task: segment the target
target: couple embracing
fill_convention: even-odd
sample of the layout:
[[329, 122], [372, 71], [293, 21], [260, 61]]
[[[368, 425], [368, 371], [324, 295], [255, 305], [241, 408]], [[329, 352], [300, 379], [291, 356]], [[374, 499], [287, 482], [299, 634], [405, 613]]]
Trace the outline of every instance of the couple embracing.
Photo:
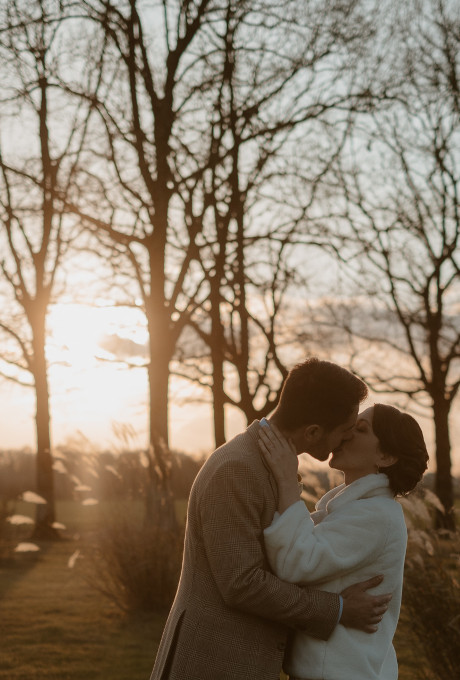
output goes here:
[[[377, 404], [359, 414], [359, 404], [368, 396], [363, 381], [338, 365], [313, 358], [293, 368], [286, 379], [278, 406], [270, 419], [252, 422], [248, 429], [215, 451], [200, 470], [190, 493], [181, 579], [157, 654], [151, 680], [278, 680], [281, 666], [292, 680], [396, 680], [398, 672], [392, 641], [399, 615], [407, 535], [402, 510], [394, 498], [413, 490], [427, 466], [428, 455], [420, 427], [412, 417], [388, 405]], [[325, 494], [311, 515], [300, 498], [297, 474], [298, 455], [305, 452], [323, 462], [333, 453], [328, 465], [343, 472], [344, 483]]]

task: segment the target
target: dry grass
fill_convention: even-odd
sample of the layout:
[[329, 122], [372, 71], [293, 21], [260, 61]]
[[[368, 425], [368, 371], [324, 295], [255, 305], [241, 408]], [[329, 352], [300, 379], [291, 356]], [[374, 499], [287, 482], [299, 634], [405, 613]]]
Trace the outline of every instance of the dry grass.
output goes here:
[[408, 666], [407, 680], [444, 680], [460, 677], [460, 583], [459, 579], [460, 553], [460, 532], [435, 531], [432, 527], [435, 509], [443, 509], [436, 496], [431, 492], [422, 489], [417, 493], [402, 501], [408, 527], [408, 545], [405, 568], [402, 612], [395, 640], [395, 644], [401, 668]]
[[[79, 550], [83, 555], [87, 552], [88, 538], [100, 525], [101, 511], [108, 512], [111, 505], [87, 507], [69, 503], [59, 507], [59, 518], [68, 525], [67, 539], [57, 544], [42, 543], [39, 555], [18, 555], [0, 567], [0, 636], [2, 652], [0, 656], [0, 680], [106, 680], [148, 680], [165, 619], [165, 613], [125, 615], [111, 601], [89, 585], [83, 576], [87, 570], [84, 557], [77, 559], [73, 568], [68, 567], [69, 558]], [[415, 613], [410, 610], [404, 596], [402, 614], [395, 641], [400, 667], [399, 680], [437, 680], [441, 676], [433, 673], [423, 640], [418, 637], [414, 628], [414, 616], [425, 618], [434, 637], [437, 633], [437, 623], [426, 613], [428, 601], [425, 588], [419, 596]], [[451, 549], [445, 553], [446, 542], [439, 557], [452, 576], [458, 573]], [[26, 508], [18, 507], [14, 511], [26, 514]], [[447, 675], [442, 680], [452, 680], [457, 675]], [[410, 545], [416, 555], [421, 549]], [[406, 589], [411, 574], [409, 570], [406, 577]], [[418, 524], [423, 523], [419, 508]]]
[[[117, 680], [148, 680], [165, 619], [165, 614], [137, 616], [124, 616], [109, 600], [89, 586], [82, 576], [83, 560], [72, 569], [67, 566], [68, 559], [78, 547], [83, 548], [81, 540], [43, 546], [41, 557], [18, 560], [8, 568], [0, 570], [0, 590], [1, 604], [0, 637], [2, 641], [2, 653], [0, 657], [0, 678], [6, 680]], [[400, 680], [421, 680], [420, 666], [424, 664], [423, 657], [415, 653], [409, 623], [404, 617], [398, 632], [396, 643], [400, 665]]]
[[410, 532], [408, 555], [406, 562], [404, 598], [406, 615], [410, 620], [419, 651], [423, 650], [427, 663], [420, 675], [424, 680], [443, 680], [447, 678], [460, 678], [460, 585], [459, 581], [460, 551], [460, 536], [459, 532], [450, 534], [426, 530], [414, 530]]
[[121, 609], [128, 612], [151, 611], [161, 611], [168, 612], [174, 598], [181, 569], [184, 538], [184, 532], [182, 526], [174, 534], [146, 524], [137, 512], [133, 512], [129, 505], [117, 507], [116, 513], [104, 519], [100, 530], [95, 536], [87, 553], [88, 557], [87, 581]]
[[15, 561], [0, 570], [0, 635], [2, 651], [0, 658], [0, 678], [7, 680], [97, 680], [109, 677], [113, 680], [146, 680], [149, 676], [164, 622], [164, 616], [152, 614], [144, 617], [123, 617], [107, 599], [88, 586], [82, 576], [78, 560], [73, 570], [68, 567], [69, 558], [82, 544], [81, 540], [48, 544], [42, 544], [39, 556], [27, 554], [16, 556]]

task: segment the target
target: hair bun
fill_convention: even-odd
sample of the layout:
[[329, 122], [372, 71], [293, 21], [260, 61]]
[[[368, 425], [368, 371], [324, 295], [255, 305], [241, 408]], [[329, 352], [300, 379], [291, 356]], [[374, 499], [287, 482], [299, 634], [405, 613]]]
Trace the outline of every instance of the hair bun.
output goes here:
[[383, 470], [390, 480], [390, 487], [395, 495], [404, 495], [413, 490], [422, 477], [427, 468], [429, 458], [422, 430], [416, 420], [411, 416], [389, 405], [375, 404], [373, 415], [373, 430], [378, 439], [382, 451], [397, 458], [397, 462]]

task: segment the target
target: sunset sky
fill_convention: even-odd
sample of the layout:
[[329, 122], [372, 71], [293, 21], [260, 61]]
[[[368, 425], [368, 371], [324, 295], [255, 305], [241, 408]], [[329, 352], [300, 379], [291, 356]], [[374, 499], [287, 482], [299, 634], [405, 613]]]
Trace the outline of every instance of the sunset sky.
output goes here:
[[[86, 445], [97, 450], [119, 448], [121, 444], [115, 428], [126, 426], [137, 434], [130, 439], [131, 448], [144, 447], [148, 441], [147, 388], [147, 375], [143, 368], [128, 368], [121, 362], [113, 362], [114, 358], [129, 359], [132, 364], [142, 364], [147, 337], [142, 313], [138, 310], [118, 308], [105, 305], [97, 307], [78, 304], [61, 304], [53, 307], [50, 311], [48, 353], [50, 366], [51, 414], [52, 440], [54, 445], [87, 440]], [[191, 453], [210, 453], [213, 448], [211, 405], [196, 402], [204, 396], [196, 387], [185, 381], [172, 377], [171, 382], [170, 441], [172, 448]], [[34, 392], [2, 379], [0, 383], [0, 397], [2, 405], [1, 449], [13, 448], [34, 447]], [[454, 472], [460, 473], [460, 410], [457, 404], [451, 417]], [[231, 437], [246, 426], [245, 418], [234, 409], [227, 411], [227, 438]], [[430, 420], [418, 417], [432, 451], [432, 430]], [[378, 400], [384, 401], [383, 397], [371, 397], [369, 403]]]
[[[78, 304], [63, 304], [52, 307], [49, 318], [49, 338], [47, 352], [50, 365], [49, 376], [51, 396], [51, 422], [54, 445], [72, 440], [79, 432], [97, 448], [104, 448], [119, 444], [112, 425], [128, 425], [135, 429], [138, 438], [132, 440], [132, 446], [144, 447], [148, 441], [147, 388], [147, 374], [144, 368], [126, 368], [125, 363], [113, 361], [115, 357], [128, 360], [133, 364], [143, 364], [147, 336], [141, 311], [103, 306], [95, 307]], [[211, 411], [209, 405], [193, 403], [198, 395], [197, 389], [183, 380], [171, 378], [172, 401], [170, 423], [171, 447], [190, 452], [210, 452], [213, 447]], [[34, 392], [2, 378], [0, 382], [0, 396], [2, 404], [1, 448], [34, 447]], [[244, 418], [234, 410], [229, 419], [228, 436], [232, 436], [246, 424]]]

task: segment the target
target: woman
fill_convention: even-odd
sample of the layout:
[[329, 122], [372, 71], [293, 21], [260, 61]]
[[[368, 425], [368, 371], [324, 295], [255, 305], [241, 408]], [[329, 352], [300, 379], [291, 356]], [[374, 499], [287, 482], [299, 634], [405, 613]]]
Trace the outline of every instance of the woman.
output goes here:
[[328, 465], [344, 472], [344, 483], [328, 492], [317, 504], [317, 511], [310, 515], [299, 495], [297, 476], [297, 458], [292, 447], [275, 426], [260, 428], [259, 446], [277, 482], [279, 495], [278, 510], [271, 525], [263, 532], [267, 553], [272, 568], [281, 579], [295, 583], [306, 583], [330, 592], [340, 593], [348, 586], [378, 573], [384, 575], [382, 589], [393, 594], [392, 599], [376, 633], [370, 635], [338, 624], [328, 641], [319, 641], [296, 630], [290, 649], [285, 658], [284, 668], [292, 680], [396, 680], [398, 673], [396, 657], [392, 642], [399, 616], [407, 535], [402, 509], [394, 497], [409, 493], [421, 478], [427, 466], [428, 454], [421, 429], [412, 417], [390, 406], [377, 404], [360, 414], [352, 437], [334, 450]]

